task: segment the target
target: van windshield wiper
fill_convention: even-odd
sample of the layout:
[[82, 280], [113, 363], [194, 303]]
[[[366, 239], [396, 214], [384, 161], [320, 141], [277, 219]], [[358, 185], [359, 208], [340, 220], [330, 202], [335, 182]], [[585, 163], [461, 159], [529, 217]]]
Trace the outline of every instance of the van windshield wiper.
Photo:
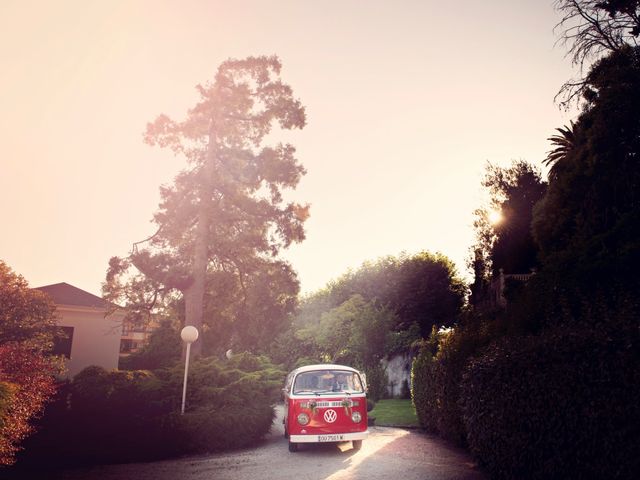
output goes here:
[[319, 392], [311, 390], [298, 390], [300, 391], [295, 391], [294, 394], [303, 394], [308, 393], [317, 395], [323, 392]]

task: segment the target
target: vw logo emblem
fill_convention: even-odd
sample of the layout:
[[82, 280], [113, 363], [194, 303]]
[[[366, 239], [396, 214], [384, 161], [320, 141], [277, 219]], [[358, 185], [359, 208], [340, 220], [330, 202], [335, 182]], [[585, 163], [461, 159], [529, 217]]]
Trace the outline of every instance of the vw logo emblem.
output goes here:
[[331, 423], [335, 422], [337, 418], [337, 414], [335, 410], [331, 409], [325, 411], [324, 415], [324, 419], [327, 423]]

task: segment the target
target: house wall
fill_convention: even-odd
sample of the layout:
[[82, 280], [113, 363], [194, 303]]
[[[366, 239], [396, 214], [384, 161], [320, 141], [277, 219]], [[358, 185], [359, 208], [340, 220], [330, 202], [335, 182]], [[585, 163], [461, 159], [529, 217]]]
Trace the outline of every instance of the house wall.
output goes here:
[[70, 359], [66, 360], [67, 371], [64, 377], [71, 378], [88, 366], [94, 365], [102, 367], [108, 370], [117, 368], [119, 355], [123, 314], [117, 312], [107, 317], [104, 309], [57, 305], [57, 325], [74, 328], [72, 341]]

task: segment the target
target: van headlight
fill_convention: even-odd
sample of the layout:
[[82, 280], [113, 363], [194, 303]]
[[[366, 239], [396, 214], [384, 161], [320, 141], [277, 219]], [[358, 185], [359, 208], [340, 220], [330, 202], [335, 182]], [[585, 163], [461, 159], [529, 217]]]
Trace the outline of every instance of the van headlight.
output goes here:
[[354, 411], [351, 416], [353, 422], [356, 423], [360, 422], [362, 419], [362, 417], [360, 413], [356, 411]]
[[309, 423], [310, 419], [309, 415], [303, 412], [304, 413], [300, 413], [297, 417], [297, 420], [300, 425], [306, 425]]

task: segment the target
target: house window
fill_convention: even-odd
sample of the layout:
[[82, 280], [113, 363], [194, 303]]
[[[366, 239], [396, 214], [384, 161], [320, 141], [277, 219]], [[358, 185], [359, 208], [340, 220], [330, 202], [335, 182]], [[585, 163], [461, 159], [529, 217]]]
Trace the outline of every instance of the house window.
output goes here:
[[54, 339], [53, 354], [56, 355], [63, 355], [69, 360], [71, 356], [72, 341], [73, 339], [74, 327], [61, 327], [62, 334]]
[[120, 352], [123, 353], [130, 353], [132, 350], [133, 345], [133, 341], [130, 339], [122, 339], [120, 345]]

